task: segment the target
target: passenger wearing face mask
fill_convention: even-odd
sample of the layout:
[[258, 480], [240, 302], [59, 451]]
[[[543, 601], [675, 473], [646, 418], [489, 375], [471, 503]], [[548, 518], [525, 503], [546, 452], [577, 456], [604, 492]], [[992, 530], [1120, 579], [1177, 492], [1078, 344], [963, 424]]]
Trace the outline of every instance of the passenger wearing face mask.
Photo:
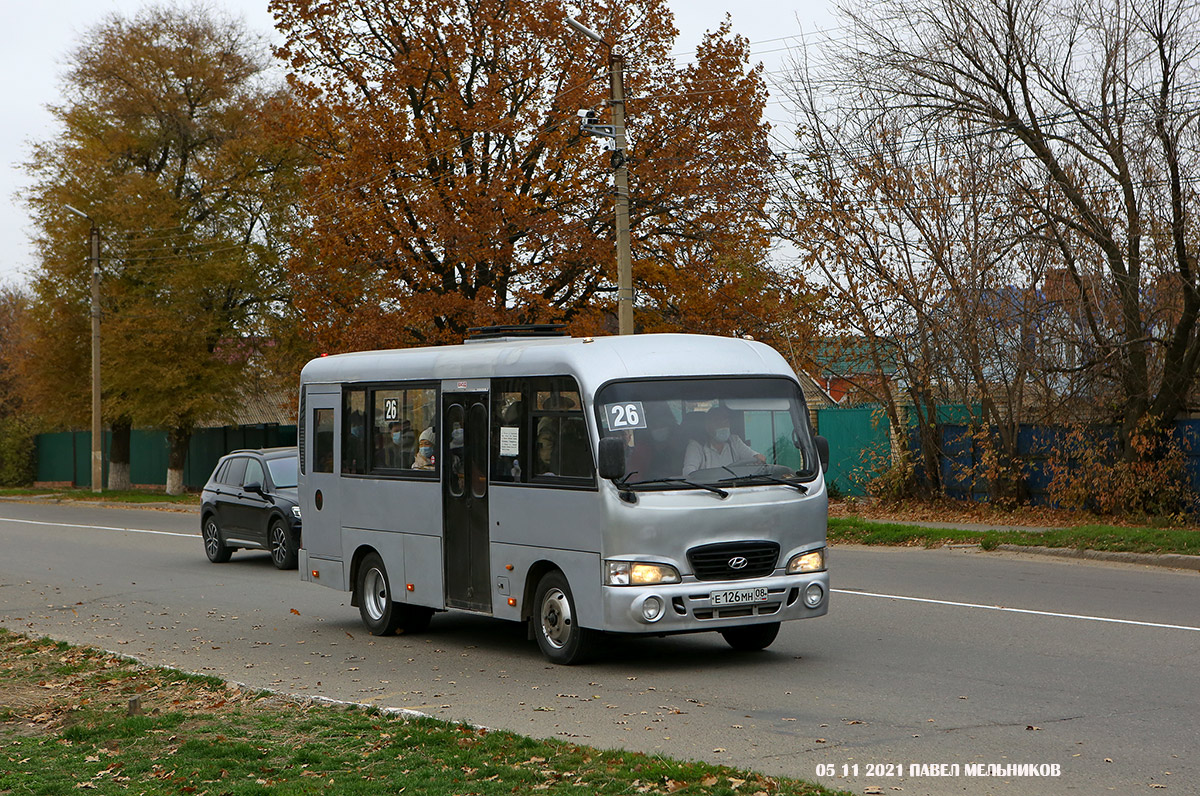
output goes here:
[[434, 445], [435, 439], [435, 435], [431, 427], [422, 432], [419, 439], [419, 444], [418, 451], [415, 457], [412, 465], [412, 469], [423, 470], [435, 470], [435, 450]]
[[447, 477], [455, 485], [454, 494], [462, 494], [465, 485], [464, 438], [463, 428], [455, 426], [451, 432], [449, 446], [449, 455], [447, 473]]
[[686, 478], [695, 471], [726, 466], [740, 461], [753, 460], [765, 463], [765, 456], [755, 451], [738, 437], [730, 433], [730, 414], [728, 410], [719, 406], [709, 410], [705, 417], [706, 440], [703, 444], [694, 440], [689, 442], [685, 455], [682, 475]]

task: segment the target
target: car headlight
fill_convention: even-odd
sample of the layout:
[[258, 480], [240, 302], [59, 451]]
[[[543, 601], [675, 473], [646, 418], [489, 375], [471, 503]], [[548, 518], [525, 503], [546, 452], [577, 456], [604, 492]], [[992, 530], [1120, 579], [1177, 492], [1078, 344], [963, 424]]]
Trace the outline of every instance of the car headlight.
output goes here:
[[679, 583], [681, 579], [678, 571], [672, 565], [646, 562], [620, 561], [606, 561], [606, 577], [605, 581], [607, 585], [620, 586], [632, 585], [637, 586], [670, 583]]
[[789, 562], [787, 568], [787, 574], [798, 574], [824, 571], [826, 567], [825, 556], [825, 548], [795, 555]]
[[299, 506], [292, 506], [291, 511], [293, 515], [296, 519], [301, 519], [301, 511]]

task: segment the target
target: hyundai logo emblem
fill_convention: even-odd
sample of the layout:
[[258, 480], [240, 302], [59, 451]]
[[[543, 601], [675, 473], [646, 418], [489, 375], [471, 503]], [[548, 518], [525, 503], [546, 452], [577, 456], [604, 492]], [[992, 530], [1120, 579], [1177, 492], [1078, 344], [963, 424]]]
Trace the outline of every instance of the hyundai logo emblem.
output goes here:
[[739, 556], [735, 556], [728, 561], [728, 565], [731, 569], [738, 570], [745, 568], [749, 562], [745, 557]]

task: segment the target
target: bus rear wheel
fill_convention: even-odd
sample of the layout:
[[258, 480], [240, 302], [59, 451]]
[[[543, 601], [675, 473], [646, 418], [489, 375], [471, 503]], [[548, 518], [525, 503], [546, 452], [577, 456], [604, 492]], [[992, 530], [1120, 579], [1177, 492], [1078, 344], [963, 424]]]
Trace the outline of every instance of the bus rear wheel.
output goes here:
[[377, 636], [386, 636], [394, 634], [400, 624], [401, 613], [392, 598], [392, 593], [385, 565], [378, 554], [370, 553], [364, 558], [359, 567], [356, 586], [361, 619], [370, 633]]
[[781, 623], [772, 623], [730, 628], [720, 631], [725, 640], [734, 650], [747, 652], [764, 650], [777, 638]]
[[596, 649], [599, 636], [598, 632], [578, 625], [576, 620], [577, 614], [569, 585], [565, 576], [560, 571], [551, 571], [542, 577], [536, 590], [534, 604], [535, 614], [531, 619], [536, 640], [544, 656], [552, 663], [571, 665], [585, 662], [592, 657]]

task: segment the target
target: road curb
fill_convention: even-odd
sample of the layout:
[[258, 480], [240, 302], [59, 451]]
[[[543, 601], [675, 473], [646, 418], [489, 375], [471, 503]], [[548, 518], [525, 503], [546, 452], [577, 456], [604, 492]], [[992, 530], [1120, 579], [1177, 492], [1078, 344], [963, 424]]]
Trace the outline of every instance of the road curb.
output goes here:
[[220, 680], [224, 684], [245, 692], [266, 693], [274, 697], [300, 705], [319, 705], [346, 710], [376, 711], [382, 714], [412, 719], [430, 719], [448, 724], [468, 726], [478, 730], [496, 731], [492, 728], [469, 722], [444, 718], [409, 708], [383, 706], [378, 704], [341, 700], [321, 695], [308, 695], [282, 690], [268, 686], [258, 686], [204, 672], [197, 672], [168, 664], [150, 663], [134, 655], [84, 643], [54, 639], [79, 647], [95, 649], [113, 657], [128, 661], [143, 669], [160, 669], [196, 677]]
[[1026, 553], [1064, 558], [1105, 561], [1137, 564], [1195, 571], [1200, 573], [1200, 556], [1194, 556], [1178, 554], [1155, 554], [1091, 550], [1084, 550], [1072, 548], [1057, 548], [1000, 544], [996, 549], [1007, 552]]

